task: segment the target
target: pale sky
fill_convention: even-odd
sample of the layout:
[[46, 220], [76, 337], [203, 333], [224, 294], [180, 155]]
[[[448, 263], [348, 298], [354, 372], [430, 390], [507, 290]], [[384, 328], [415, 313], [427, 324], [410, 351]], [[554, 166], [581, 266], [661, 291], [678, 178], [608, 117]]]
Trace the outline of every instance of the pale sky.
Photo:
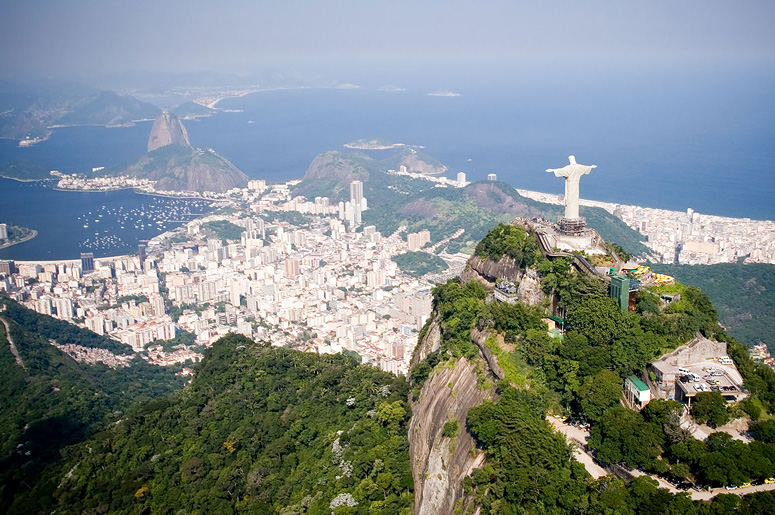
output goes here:
[[21, 71], [47, 75], [133, 71], [215, 71], [246, 73], [265, 67], [301, 63], [344, 65], [351, 63], [433, 63], [565, 60], [619, 63], [748, 62], [772, 66], [775, 61], [775, 2], [768, 0], [672, 0], [628, 1], [404, 0], [225, 0], [219, 1], [197, 0], [23, 0], [2, 2], [0, 9], [0, 67], [5, 74]]

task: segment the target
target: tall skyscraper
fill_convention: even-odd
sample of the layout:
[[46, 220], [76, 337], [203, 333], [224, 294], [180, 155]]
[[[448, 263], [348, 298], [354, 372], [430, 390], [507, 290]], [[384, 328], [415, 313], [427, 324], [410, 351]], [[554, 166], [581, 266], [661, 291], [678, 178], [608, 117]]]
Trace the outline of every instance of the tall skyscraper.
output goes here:
[[350, 185], [350, 201], [353, 211], [353, 225], [360, 225], [362, 220], [362, 211], [363, 189], [363, 183], [360, 181], [352, 181]]
[[463, 172], [458, 172], [457, 175], [457, 182], [460, 187], [465, 186], [466, 180], [466, 174]]
[[0, 240], [7, 239], [8, 239], [7, 224], [3, 223], [1, 224], [0, 225]]
[[145, 261], [147, 256], [146, 251], [148, 240], [140, 240], [138, 244], [138, 255], [140, 263], [140, 267], [142, 271], [145, 271]]
[[93, 253], [80, 253], [81, 265], [81, 269], [83, 273], [90, 272], [94, 270], [94, 260]]

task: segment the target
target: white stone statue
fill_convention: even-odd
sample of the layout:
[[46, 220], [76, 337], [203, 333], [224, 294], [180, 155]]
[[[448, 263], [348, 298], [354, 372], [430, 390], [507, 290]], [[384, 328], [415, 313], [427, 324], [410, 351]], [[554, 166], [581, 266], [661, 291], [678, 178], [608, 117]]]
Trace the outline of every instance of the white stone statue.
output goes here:
[[576, 163], [575, 156], [571, 155], [569, 159], [570, 164], [558, 169], [548, 169], [545, 171], [554, 173], [556, 177], [565, 177], [565, 219], [579, 219], [579, 187], [580, 177], [590, 173], [591, 169], [596, 168], [596, 165], [587, 166]]

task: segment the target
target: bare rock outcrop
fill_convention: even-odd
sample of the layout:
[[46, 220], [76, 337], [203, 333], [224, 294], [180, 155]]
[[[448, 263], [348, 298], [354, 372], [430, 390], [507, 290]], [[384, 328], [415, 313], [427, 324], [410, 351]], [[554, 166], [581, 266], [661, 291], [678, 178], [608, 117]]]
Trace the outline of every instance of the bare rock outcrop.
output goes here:
[[424, 360], [427, 356], [440, 348], [441, 338], [440, 325], [438, 317], [432, 317], [430, 321], [424, 336], [417, 346], [412, 357], [411, 364], [414, 365]]
[[518, 301], [525, 303], [531, 306], [535, 306], [541, 304], [544, 300], [546, 296], [543, 291], [538, 271], [532, 268], [527, 268], [519, 283], [517, 294]]
[[168, 111], [165, 111], [155, 119], [148, 141], [147, 150], [149, 152], [168, 145], [177, 145], [185, 147], [191, 147], [188, 135], [186, 129], [176, 115]]
[[[472, 453], [475, 443], [465, 424], [469, 409], [482, 403], [484, 399], [491, 399], [495, 396], [492, 388], [484, 390], [478, 387], [475, 364], [461, 357], [452, 367], [442, 367], [426, 381], [417, 400], [411, 404], [413, 414], [408, 430], [415, 494], [414, 513], [418, 515], [434, 515], [453, 514], [459, 499], [463, 497], [463, 480], [475, 468], [483, 465], [484, 455], [481, 451]], [[461, 427], [458, 436], [450, 439], [442, 435], [443, 425], [455, 418]]]
[[473, 274], [477, 275], [484, 280], [484, 284], [486, 289], [490, 290], [494, 289], [496, 280], [499, 279], [518, 282], [522, 279], [524, 271], [514, 260], [504, 255], [497, 261], [487, 258], [483, 259], [479, 256], [475, 254], [467, 261], [467, 267], [461, 275], [461, 280], [467, 282], [468, 280], [477, 279]]

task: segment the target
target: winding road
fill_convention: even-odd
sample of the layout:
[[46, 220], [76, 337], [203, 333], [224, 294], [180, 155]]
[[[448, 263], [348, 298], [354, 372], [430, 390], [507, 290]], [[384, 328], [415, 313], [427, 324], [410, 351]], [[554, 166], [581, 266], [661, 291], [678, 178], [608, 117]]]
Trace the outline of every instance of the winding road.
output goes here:
[[[565, 435], [570, 442], [575, 443], [577, 448], [575, 454], [576, 460], [583, 464], [590, 475], [596, 479], [609, 473], [595, 462], [593, 456], [583, 449], [589, 436], [589, 430], [566, 424], [561, 420], [552, 416], [547, 416], [547, 420], [553, 428]], [[723, 493], [735, 494], [740, 496], [756, 492], [775, 490], [775, 484], [762, 484], [743, 488], [738, 488], [731, 490], [724, 488], [713, 488], [706, 491], [685, 491], [690, 494], [692, 500], [708, 501], [717, 495]], [[659, 487], [667, 489], [673, 494], [679, 494], [684, 492], [656, 475], [649, 475], [659, 483]], [[637, 470], [629, 471], [634, 476], [641, 476], [646, 474]]]

